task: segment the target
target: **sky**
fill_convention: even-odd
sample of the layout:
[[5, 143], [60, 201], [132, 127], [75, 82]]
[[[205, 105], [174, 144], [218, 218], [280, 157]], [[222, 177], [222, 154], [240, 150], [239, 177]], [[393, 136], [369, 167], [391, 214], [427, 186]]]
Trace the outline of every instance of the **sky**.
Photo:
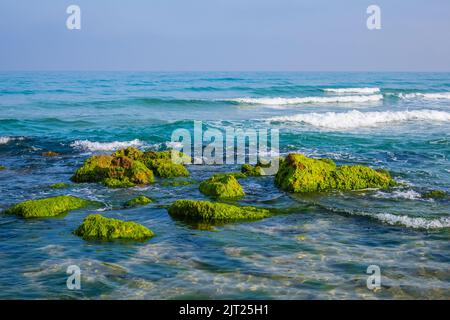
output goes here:
[[[193, 71], [450, 71], [450, 1], [446, 0], [328, 0], [100, 0], [39, 0], [0, 0], [0, 70], [59, 70]], [[66, 26], [67, 6], [77, 4], [81, 9], [81, 30], [68, 30]], [[381, 10], [381, 30], [369, 30], [366, 25], [368, 5], [377, 4]]]

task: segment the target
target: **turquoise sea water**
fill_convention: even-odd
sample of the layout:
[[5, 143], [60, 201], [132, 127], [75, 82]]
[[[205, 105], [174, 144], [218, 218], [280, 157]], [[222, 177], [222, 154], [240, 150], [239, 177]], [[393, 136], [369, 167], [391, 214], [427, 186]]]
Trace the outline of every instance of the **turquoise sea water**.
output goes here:
[[[340, 298], [361, 299], [450, 298], [450, 201], [448, 196], [441, 199], [428, 199], [422, 196], [430, 190], [450, 191], [450, 74], [446, 73], [110, 73], [24, 73], [0, 73], [0, 164], [8, 168], [0, 172], [0, 211], [19, 201], [63, 194], [70, 194], [103, 202], [102, 212], [105, 216], [136, 221], [152, 229], [157, 236], [144, 243], [115, 243], [86, 242], [71, 233], [92, 210], [80, 210], [52, 219], [27, 220], [0, 214], [0, 298], [63, 298], [166, 299], [189, 298], [297, 299]], [[242, 184], [247, 194], [239, 203], [282, 209], [286, 213], [256, 222], [227, 224], [211, 230], [200, 230], [169, 217], [165, 206], [180, 198], [204, 199], [196, 184], [177, 187], [166, 186], [160, 182], [144, 188], [113, 190], [94, 184], [73, 184], [69, 189], [55, 190], [48, 188], [50, 184], [69, 181], [71, 174], [93, 153], [105, 153], [129, 145], [160, 150], [168, 148], [172, 131], [179, 128], [193, 129], [193, 120], [203, 120], [204, 127], [279, 128], [281, 153], [300, 152], [312, 157], [328, 157], [340, 164], [361, 164], [388, 169], [396, 180], [405, 184], [391, 190], [371, 190], [304, 195], [293, 195], [277, 190], [271, 177], [243, 179]], [[192, 165], [188, 167], [194, 180], [201, 180], [216, 172], [238, 170], [238, 165], [218, 166]], [[72, 291], [66, 288], [66, 268], [74, 263], [82, 271], [82, 291]], [[123, 202], [140, 193], [156, 199], [155, 203], [145, 207], [125, 210], [120, 207]], [[366, 286], [368, 265], [379, 265], [382, 289], [372, 293]], [[49, 150], [61, 153], [61, 157], [45, 158], [41, 153]]]

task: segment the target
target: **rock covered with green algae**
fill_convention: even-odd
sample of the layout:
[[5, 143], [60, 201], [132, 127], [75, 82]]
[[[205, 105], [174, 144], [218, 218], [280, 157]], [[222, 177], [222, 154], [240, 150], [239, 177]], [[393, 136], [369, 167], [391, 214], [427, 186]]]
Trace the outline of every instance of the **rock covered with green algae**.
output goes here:
[[241, 186], [237, 180], [234, 175], [226, 174], [215, 174], [208, 179], [204, 181], [200, 184], [199, 189], [203, 194], [219, 198], [235, 198], [244, 196], [245, 194]]
[[244, 220], [256, 220], [265, 218], [271, 216], [270, 210], [248, 206], [238, 206], [222, 203], [198, 200], [177, 200], [169, 207], [168, 211], [171, 216], [185, 220], [209, 222], [230, 222]]
[[91, 205], [98, 204], [95, 202], [71, 196], [58, 196], [55, 197], [31, 200], [26, 201], [15, 205], [5, 211], [6, 214], [14, 214], [26, 218], [31, 218], [50, 217], [57, 216], [70, 211], [83, 208]]
[[447, 193], [445, 191], [439, 190], [430, 190], [432, 191], [425, 192], [422, 196], [423, 198], [434, 199], [441, 199], [447, 197]]
[[96, 155], [86, 160], [82, 167], [79, 168], [72, 177], [71, 180], [75, 182], [100, 182], [109, 187], [128, 187], [136, 185], [146, 185], [154, 182], [153, 172], [149, 169], [141, 162], [125, 156], [118, 156], [114, 155]]
[[143, 195], [142, 195], [128, 201], [125, 203], [125, 207], [133, 207], [146, 205], [153, 202], [152, 199], [149, 198]]
[[49, 188], [54, 189], [61, 189], [68, 188], [69, 186], [69, 185], [63, 182], [58, 182], [60, 183], [56, 183], [49, 186]]
[[383, 170], [378, 171], [362, 165], [338, 166], [330, 159], [315, 159], [309, 158], [301, 154], [289, 154], [284, 161], [281, 162], [279, 170], [275, 177], [275, 184], [283, 190], [291, 192], [311, 192], [335, 190], [341, 190], [345, 191], [369, 188], [386, 188], [397, 185], [393, 179], [392, 179], [387, 171]]
[[262, 175], [262, 171], [260, 166], [256, 165], [255, 166], [248, 164], [244, 164], [241, 168], [241, 172], [246, 176], [260, 176]]
[[6, 167], [2, 165], [0, 165], [0, 171], [5, 170], [6, 170]]
[[180, 152], [178, 154], [179, 159], [183, 161], [183, 163], [177, 163], [172, 160], [172, 151], [164, 151], [158, 152], [148, 151], [143, 153], [142, 159], [143, 163], [155, 173], [159, 177], [163, 178], [186, 177], [190, 176], [189, 172], [183, 164], [181, 164], [190, 161], [190, 157]]
[[81, 237], [85, 240], [99, 240], [110, 241], [118, 239], [129, 240], [137, 240], [139, 241], [146, 240], [154, 236], [153, 232], [144, 226], [135, 222], [129, 221], [122, 221], [117, 219], [107, 218], [99, 214], [93, 214], [86, 217], [83, 222], [74, 232], [74, 234]]

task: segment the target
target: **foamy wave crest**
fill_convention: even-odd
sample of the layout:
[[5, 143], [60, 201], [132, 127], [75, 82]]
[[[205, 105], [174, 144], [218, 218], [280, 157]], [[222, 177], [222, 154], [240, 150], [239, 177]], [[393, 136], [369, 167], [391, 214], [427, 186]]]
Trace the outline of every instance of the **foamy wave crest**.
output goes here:
[[450, 92], [444, 92], [440, 93], [419, 93], [399, 94], [399, 97], [403, 99], [414, 99], [418, 98], [426, 100], [450, 100]]
[[344, 94], [352, 93], [361, 94], [375, 94], [380, 92], [380, 88], [372, 88], [367, 87], [363, 88], [326, 88], [322, 90], [329, 93]]
[[0, 145], [2, 144], [6, 144], [10, 142], [11, 141], [20, 140], [24, 140], [24, 137], [14, 137], [4, 136], [0, 136]]
[[355, 110], [339, 113], [334, 112], [318, 113], [308, 113], [289, 116], [275, 117], [268, 120], [272, 121], [293, 122], [299, 122], [309, 124], [318, 127], [322, 127], [332, 129], [346, 129], [375, 126], [384, 123], [411, 121], [437, 121], [446, 122], [450, 121], [450, 113], [448, 112], [424, 109], [420, 110], [410, 111], [404, 111], [366, 112], [362, 112]]
[[296, 104], [317, 103], [353, 103], [374, 102], [382, 100], [383, 96], [380, 94], [375, 95], [360, 95], [338, 96], [316, 97], [306, 97], [284, 98], [280, 97], [272, 98], [241, 98], [227, 100], [230, 101], [246, 104], [280, 105]]
[[139, 147], [143, 145], [143, 142], [137, 139], [130, 141], [125, 141], [103, 142], [98, 142], [86, 140], [77, 140], [70, 144], [71, 147], [81, 150], [86, 151], [113, 151], [131, 146], [135, 147]]
[[378, 198], [397, 199], [403, 199], [414, 200], [421, 199], [421, 194], [413, 190], [406, 190], [402, 191], [400, 190], [396, 190], [390, 193], [388, 192], [378, 191], [374, 196]]
[[371, 215], [374, 218], [384, 223], [391, 225], [399, 225], [411, 228], [418, 229], [435, 229], [450, 228], [450, 217], [445, 217], [432, 219], [428, 219], [420, 217], [413, 217], [405, 215], [397, 215], [386, 213]]

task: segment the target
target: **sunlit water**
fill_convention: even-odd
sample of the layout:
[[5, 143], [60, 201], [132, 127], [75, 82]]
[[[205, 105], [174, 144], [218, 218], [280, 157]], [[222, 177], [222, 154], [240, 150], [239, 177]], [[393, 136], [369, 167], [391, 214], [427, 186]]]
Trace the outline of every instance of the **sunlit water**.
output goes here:
[[[73, 231], [92, 210], [75, 211], [58, 218], [27, 220], [0, 213], [0, 298], [56, 298], [173, 299], [182, 298], [305, 299], [450, 298], [450, 213], [449, 198], [427, 199], [422, 196], [429, 190], [450, 191], [450, 74], [415, 73], [31, 73], [1, 73], [0, 78], [0, 164], [8, 168], [0, 173], [0, 210], [27, 199], [70, 194], [103, 202], [102, 215], [136, 221], [153, 230], [157, 236], [144, 243], [116, 242], [87, 242], [73, 235]], [[53, 190], [47, 187], [55, 182], [66, 182], [87, 157], [95, 153], [108, 153], [117, 148], [131, 145], [159, 150], [170, 147], [171, 132], [178, 128], [193, 129], [193, 120], [203, 120], [204, 128], [279, 128], [281, 153], [300, 152], [313, 157], [328, 157], [340, 164], [362, 164], [388, 169], [404, 185], [393, 189], [307, 195], [292, 195], [280, 191], [274, 186], [272, 177], [241, 179], [246, 195], [239, 203], [280, 209], [280, 214], [261, 221], [229, 224], [209, 230], [199, 229], [170, 217], [166, 209], [176, 198], [207, 199], [198, 190], [198, 184], [175, 187], [167, 186], [161, 180], [145, 188], [112, 190], [95, 184], [72, 184], [69, 189]], [[239, 170], [239, 165], [220, 166], [190, 165], [191, 179], [199, 181], [216, 172]], [[67, 266], [77, 264], [82, 270], [82, 290], [72, 291], [66, 288]], [[367, 290], [368, 265], [378, 265], [381, 269], [381, 289], [375, 292]], [[122, 209], [123, 202], [141, 193], [154, 198], [156, 203], [140, 208]], [[47, 158], [40, 155], [49, 150], [61, 153], [61, 157]]]

